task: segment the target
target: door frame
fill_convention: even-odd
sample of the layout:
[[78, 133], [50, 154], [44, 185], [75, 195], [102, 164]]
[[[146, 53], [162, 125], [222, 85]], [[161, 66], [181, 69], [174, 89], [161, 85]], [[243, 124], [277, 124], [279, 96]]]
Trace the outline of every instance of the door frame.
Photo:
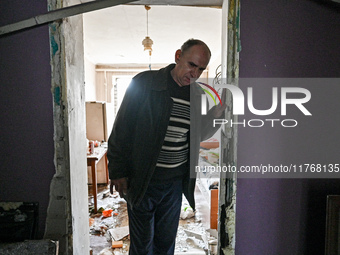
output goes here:
[[[66, 17], [62, 20], [55, 21], [49, 25], [51, 57], [52, 83], [54, 122], [55, 131], [54, 133], [56, 173], [51, 182], [50, 195], [50, 200], [46, 222], [45, 238], [49, 238], [59, 240], [61, 252], [65, 254], [89, 254], [88, 202], [86, 197], [87, 189], [87, 182], [86, 163], [85, 103], [84, 70], [84, 61], [79, 55], [83, 55], [83, 47], [82, 15], [77, 15], [72, 17]], [[226, 79], [229, 84], [237, 85], [238, 71], [238, 52], [235, 47], [238, 43], [238, 30], [237, 26], [240, 0], [223, 0], [222, 11], [222, 79]], [[235, 244], [235, 218], [226, 217], [236, 205], [236, 176], [228, 178], [221, 176], [219, 198], [219, 223], [218, 227], [219, 237], [219, 255], [228, 250], [229, 254], [234, 254]], [[233, 129], [230, 136], [227, 131], [222, 129], [223, 142], [221, 148], [222, 164], [236, 164], [236, 158], [237, 130]], [[72, 4], [77, 0], [48, 0], [49, 10], [55, 10]], [[226, 116], [230, 116], [232, 99], [230, 93], [227, 97], [228, 106]], [[76, 125], [77, 132], [72, 131]]]

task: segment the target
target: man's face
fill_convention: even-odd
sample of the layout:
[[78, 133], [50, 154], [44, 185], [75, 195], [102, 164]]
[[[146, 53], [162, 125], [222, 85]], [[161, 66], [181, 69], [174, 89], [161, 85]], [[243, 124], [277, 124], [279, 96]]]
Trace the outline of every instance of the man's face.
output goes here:
[[186, 86], [195, 81], [199, 78], [201, 74], [206, 68], [208, 64], [210, 59], [210, 55], [208, 51], [204, 46], [200, 45], [195, 45], [190, 48], [184, 53], [179, 50], [176, 52], [175, 57], [176, 65], [171, 74], [175, 81], [179, 86]]

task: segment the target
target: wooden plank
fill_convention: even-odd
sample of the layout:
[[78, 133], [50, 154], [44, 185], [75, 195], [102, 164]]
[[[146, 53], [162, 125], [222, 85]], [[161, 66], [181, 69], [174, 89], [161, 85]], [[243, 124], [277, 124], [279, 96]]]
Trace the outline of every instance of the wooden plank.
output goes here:
[[11, 24], [0, 27], [0, 36], [11, 33], [21, 30], [38, 26], [45, 24], [62, 19], [68, 17], [84, 13], [106, 8], [122, 4], [127, 4], [125, 3], [134, 2], [131, 0], [99, 0], [71, 6], [51, 11], [45, 14], [40, 15], [21, 21]]

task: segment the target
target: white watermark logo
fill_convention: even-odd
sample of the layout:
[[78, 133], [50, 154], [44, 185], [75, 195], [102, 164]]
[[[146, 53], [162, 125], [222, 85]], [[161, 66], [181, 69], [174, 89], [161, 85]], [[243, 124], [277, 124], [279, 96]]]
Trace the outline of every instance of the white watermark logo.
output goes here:
[[[247, 103], [246, 105], [251, 113], [258, 116], [267, 116], [273, 114], [279, 107], [281, 116], [287, 116], [287, 105], [293, 105], [306, 116], [312, 116], [311, 112], [303, 105], [310, 101], [311, 97], [310, 91], [304, 88], [298, 87], [272, 87], [271, 90], [271, 106], [266, 109], [256, 109], [254, 105], [253, 94], [253, 87], [247, 87]], [[294, 127], [298, 125], [297, 119], [284, 119], [268, 118], [264, 120], [260, 119], [245, 120], [238, 122], [225, 119], [213, 119], [213, 125], [223, 125], [228, 124], [232, 126], [235, 125], [239, 125], [253, 127], [261, 127], [267, 124], [273, 127], [278, 123], [283, 127]], [[238, 86], [227, 84], [223, 84], [221, 85], [216, 85], [220, 88], [229, 90], [232, 96], [232, 113], [235, 115], [245, 115], [245, 96], [242, 90]], [[206, 104], [207, 98], [206, 94], [202, 94], [201, 101], [201, 114], [206, 116]], [[294, 98], [290, 97], [294, 94]], [[280, 97], [279, 94], [279, 89], [280, 91]]]

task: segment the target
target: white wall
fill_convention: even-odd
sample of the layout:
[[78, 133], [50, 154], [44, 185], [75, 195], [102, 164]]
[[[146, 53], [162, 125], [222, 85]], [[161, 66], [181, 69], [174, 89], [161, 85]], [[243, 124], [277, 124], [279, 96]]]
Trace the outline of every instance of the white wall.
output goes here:
[[85, 79], [85, 101], [96, 101], [96, 79], [95, 64], [93, 64], [85, 55], [84, 59]]
[[[71, 194], [72, 233], [73, 250], [73, 254], [89, 254], [89, 244], [88, 205], [88, 186], [87, 186], [86, 139], [85, 102], [85, 93], [84, 84], [85, 78], [83, 32], [83, 19], [81, 14], [73, 17], [68, 17], [67, 22], [63, 22], [64, 27], [66, 70], [67, 97], [68, 113], [69, 151]], [[78, 0], [69, 0], [64, 4], [67, 6], [80, 3]]]

